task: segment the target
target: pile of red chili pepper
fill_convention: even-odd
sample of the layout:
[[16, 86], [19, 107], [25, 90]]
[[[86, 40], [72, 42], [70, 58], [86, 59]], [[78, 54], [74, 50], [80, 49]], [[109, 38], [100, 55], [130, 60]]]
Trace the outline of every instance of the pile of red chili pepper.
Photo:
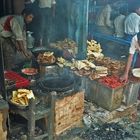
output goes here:
[[104, 85], [109, 87], [112, 88], [116, 88], [121, 86], [125, 84], [124, 83], [120, 81], [119, 77], [115, 76], [108, 76], [104, 77], [98, 81], [103, 84], [104, 84]]

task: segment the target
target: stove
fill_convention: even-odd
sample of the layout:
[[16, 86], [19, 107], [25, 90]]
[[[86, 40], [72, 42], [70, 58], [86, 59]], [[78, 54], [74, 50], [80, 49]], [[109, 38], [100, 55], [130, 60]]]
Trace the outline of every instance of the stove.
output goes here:
[[38, 84], [41, 89], [49, 92], [51, 91], [62, 92], [72, 89], [74, 85], [74, 79], [71, 77], [49, 77], [51, 78], [41, 79]]
[[35, 87], [37, 91], [35, 92], [38, 93], [40, 95], [46, 95], [51, 92], [54, 91], [56, 91], [57, 95], [62, 96], [64, 96], [78, 91], [81, 84], [81, 82], [80, 78], [78, 78], [74, 75], [71, 74], [67, 75], [61, 75], [53, 76], [49, 76], [42, 78], [41, 78], [38, 80], [37, 81]]

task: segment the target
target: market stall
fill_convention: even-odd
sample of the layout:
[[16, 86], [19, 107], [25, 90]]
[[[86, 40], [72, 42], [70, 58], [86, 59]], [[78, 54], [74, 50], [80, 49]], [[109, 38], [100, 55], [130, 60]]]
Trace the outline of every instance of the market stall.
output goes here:
[[[47, 137], [51, 140], [68, 130], [80, 124], [84, 120], [85, 106], [85, 100], [89, 101], [104, 109], [110, 115], [105, 118], [107, 122], [117, 118], [129, 115], [136, 111], [137, 95], [140, 83], [140, 81], [137, 75], [137, 70], [131, 73], [128, 83], [121, 82], [119, 77], [123, 74], [126, 62], [113, 59], [105, 56], [100, 43], [95, 40], [87, 40], [88, 18], [87, 14], [89, 1], [87, 0], [79, 1], [81, 2], [80, 9], [80, 20], [85, 22], [80, 22], [78, 26], [81, 28], [75, 29], [74, 25], [67, 25], [70, 29], [68, 34], [65, 39], [52, 42], [46, 46], [37, 47], [35, 48], [33, 44], [33, 39], [30, 34], [27, 39], [28, 45], [29, 45], [28, 49], [32, 52], [33, 56], [30, 61], [26, 61], [11, 70], [4, 70], [3, 54], [1, 49], [0, 52], [0, 73], [1, 71], [0, 79], [1, 83], [0, 90], [7, 106], [4, 108], [8, 113], [8, 104], [9, 106], [9, 116], [5, 114], [8, 119], [8, 129], [9, 135], [16, 130], [12, 126], [17, 126], [16, 131], [16, 135], [19, 131], [18, 130], [22, 130], [22, 135], [26, 138], [30, 140], [36, 139], [40, 140]], [[117, 108], [119, 111], [123, 104], [129, 108], [118, 113]], [[13, 125], [14, 120], [17, 116], [19, 122], [15, 125]], [[6, 136], [6, 127], [2, 132], [5, 138]], [[74, 36], [70, 35], [74, 29]], [[73, 13], [69, 13], [72, 17], [74, 17]], [[20, 127], [19, 123], [22, 123], [22, 127]], [[70, 18], [67, 21], [72, 22]], [[10, 137], [13, 140], [15, 136]], [[95, 115], [99, 113], [95, 111]]]

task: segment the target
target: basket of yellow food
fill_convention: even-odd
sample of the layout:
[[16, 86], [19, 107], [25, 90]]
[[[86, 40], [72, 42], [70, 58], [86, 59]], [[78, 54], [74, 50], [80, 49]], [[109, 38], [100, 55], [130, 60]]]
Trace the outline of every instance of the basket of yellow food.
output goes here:
[[12, 105], [17, 107], [21, 109], [25, 109], [29, 104], [29, 100], [33, 98], [34, 100], [35, 98], [34, 94], [32, 90], [24, 89], [17, 89], [19, 90], [12, 91], [12, 94], [9, 98], [9, 103]]

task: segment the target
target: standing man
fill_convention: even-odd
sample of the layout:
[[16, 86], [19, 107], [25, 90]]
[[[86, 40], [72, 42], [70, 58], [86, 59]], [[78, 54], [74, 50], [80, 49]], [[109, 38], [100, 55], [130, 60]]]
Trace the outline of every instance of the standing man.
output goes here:
[[124, 36], [124, 24], [125, 18], [127, 14], [127, 9], [125, 7], [121, 7], [119, 10], [119, 16], [117, 16], [114, 20], [114, 24], [115, 36], [121, 38], [125, 37]]
[[135, 4], [134, 2], [133, 8], [133, 12], [128, 15], [125, 20], [124, 24], [124, 28], [125, 36], [126, 40], [131, 41], [132, 37], [137, 34], [140, 30], [140, 2], [136, 2]]
[[10, 15], [0, 18], [0, 44], [2, 48], [3, 52], [4, 59], [5, 69], [10, 69], [14, 68], [15, 64], [22, 60], [26, 58], [30, 58], [30, 54], [27, 52], [26, 45], [26, 25], [24, 24], [27, 24], [31, 22], [34, 16], [31, 10], [29, 9], [24, 9], [22, 12], [22, 14], [18, 16], [16, 15]]
[[52, 25], [51, 27], [52, 23], [52, 19], [55, 15], [55, 7], [56, 1], [54, 0], [38, 0], [39, 8], [40, 8], [40, 12], [42, 20], [41, 21], [41, 26], [40, 24], [41, 28], [41, 37], [42, 37], [40, 41], [40, 44], [43, 45], [48, 45], [52, 39]]

